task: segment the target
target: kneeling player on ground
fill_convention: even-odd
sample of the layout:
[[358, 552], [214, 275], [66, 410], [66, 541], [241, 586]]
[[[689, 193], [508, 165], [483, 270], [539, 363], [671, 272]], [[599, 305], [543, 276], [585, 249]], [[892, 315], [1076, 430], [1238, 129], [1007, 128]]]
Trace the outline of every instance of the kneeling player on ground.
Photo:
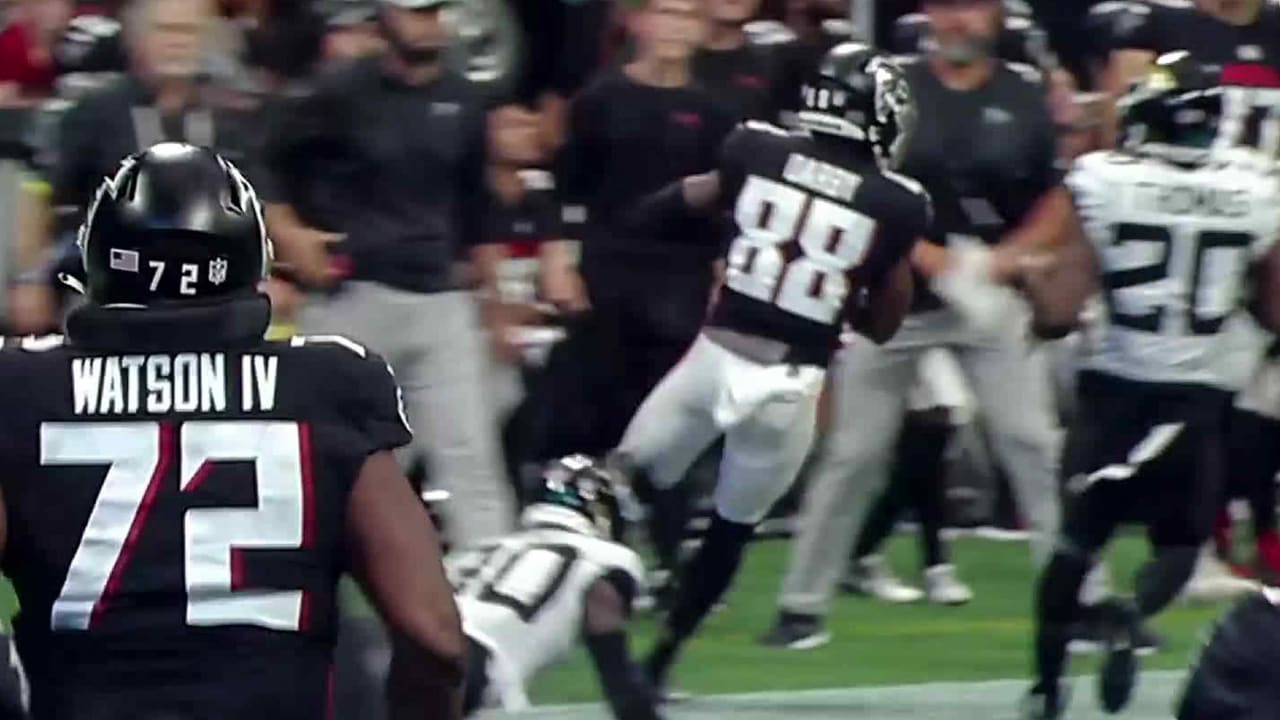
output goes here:
[[661, 217], [695, 209], [731, 211], [738, 235], [729, 248], [727, 278], [708, 323], [685, 357], [650, 394], [630, 424], [614, 458], [621, 471], [647, 473], [656, 489], [658, 513], [667, 511], [663, 501], [701, 452], [722, 433], [726, 437], [715, 495], [715, 513], [702, 545], [679, 580], [679, 595], [645, 668], [660, 687], [679, 649], [730, 584], [755, 526], [793, 483], [814, 435], [818, 394], [844, 324], [880, 343], [895, 334], [912, 296], [906, 254], [929, 222], [929, 198], [917, 184], [892, 172], [914, 127], [915, 107], [904, 75], [886, 57], [859, 43], [845, 43], [828, 52], [818, 76], [803, 91], [799, 122], [807, 131], [791, 133], [763, 123], [747, 122], [725, 141], [719, 171], [689, 179], [654, 196], [643, 216]]
[[328, 716], [338, 577], [350, 568], [390, 625], [394, 649], [388, 693], [389, 718], [456, 717], [464, 654], [463, 637], [432, 525], [390, 452], [410, 440], [397, 389], [385, 362], [349, 340], [265, 342], [270, 303], [257, 290], [271, 256], [258, 198], [237, 169], [210, 150], [167, 142], [127, 159], [97, 192], [80, 233], [87, 301], [67, 318], [66, 337], [30, 338], [0, 351], [0, 519], [3, 571], [12, 580], [22, 609], [13, 627], [30, 682], [31, 713], [38, 720], [157, 720], [161, 718], [312, 720]]
[[495, 541], [452, 553], [446, 561], [469, 642], [465, 699], [466, 714], [488, 705], [515, 711], [527, 707], [525, 683], [582, 639], [594, 661], [610, 707], [618, 720], [657, 720], [655, 698], [628, 655], [625, 624], [635, 596], [643, 588], [644, 568], [638, 556], [621, 542], [625, 522], [610, 477], [584, 456], [569, 456], [549, 466], [522, 517], [523, 529]]
[[1107, 602], [1106, 656], [1099, 689], [1104, 710], [1115, 713], [1129, 702], [1136, 675], [1133, 645], [1139, 622], [1162, 610], [1175, 598], [1195, 566], [1199, 548], [1210, 535], [1219, 487], [1221, 434], [1230, 401], [1219, 338], [1252, 283], [1255, 315], [1269, 328], [1280, 326], [1280, 255], [1276, 241], [1280, 234], [1280, 185], [1269, 160], [1248, 149], [1215, 147], [1224, 106], [1217, 74], [1191, 60], [1185, 52], [1162, 56], [1148, 79], [1138, 85], [1121, 101], [1122, 150], [1082, 156], [1069, 177], [1085, 232], [1097, 252], [1090, 262], [1078, 264], [1078, 273], [1096, 275], [1098, 265], [1110, 321], [1083, 360], [1078, 386], [1079, 410], [1067, 437], [1062, 470], [1074, 495], [1055, 552], [1039, 583], [1036, 634], [1036, 682], [1027, 700], [1026, 716], [1037, 720], [1061, 718], [1066, 700], [1061, 684], [1069, 628], [1077, 613], [1076, 596], [1084, 575], [1120, 523], [1139, 521], [1147, 526], [1154, 558], [1138, 573], [1134, 602], [1114, 600]]

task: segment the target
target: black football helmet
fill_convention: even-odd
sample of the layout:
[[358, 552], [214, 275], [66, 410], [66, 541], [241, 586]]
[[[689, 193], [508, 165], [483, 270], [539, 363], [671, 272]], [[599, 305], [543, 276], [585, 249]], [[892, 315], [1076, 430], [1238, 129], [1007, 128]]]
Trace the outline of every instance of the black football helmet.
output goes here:
[[269, 267], [272, 251], [265, 227], [261, 205], [252, 186], [234, 165], [210, 149], [178, 143], [162, 143], [124, 159], [113, 177], [105, 179], [90, 204], [77, 238], [85, 270], [85, 293], [92, 303], [144, 306], [176, 302], [186, 302], [253, 293]]
[[834, 47], [825, 56], [816, 75], [801, 88], [801, 110], [797, 116], [797, 125], [816, 134], [840, 137], [869, 147], [883, 167], [897, 168], [916, 125], [917, 110], [912, 92], [903, 71], [886, 55], [863, 43], [845, 42]]
[[530, 504], [522, 514], [522, 523], [525, 527], [548, 525], [560, 527], [620, 542], [625, 534], [626, 521], [623, 513], [620, 492], [609, 473], [599, 467], [592, 458], [582, 455], [571, 455], [552, 462], [543, 472], [539, 485], [533, 490]]
[[1120, 147], [1131, 153], [1154, 155], [1179, 163], [1197, 163], [1205, 161], [1218, 138], [1223, 111], [1224, 90], [1219, 83], [1220, 73], [1205, 67], [1184, 50], [1160, 55], [1147, 76], [1133, 84], [1117, 105], [1120, 115]]

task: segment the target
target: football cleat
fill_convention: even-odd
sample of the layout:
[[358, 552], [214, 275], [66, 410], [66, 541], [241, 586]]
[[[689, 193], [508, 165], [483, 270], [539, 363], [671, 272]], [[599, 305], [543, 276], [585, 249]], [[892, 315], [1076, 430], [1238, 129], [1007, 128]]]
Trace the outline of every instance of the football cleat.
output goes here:
[[924, 597], [924, 592], [905, 583], [894, 575], [881, 556], [874, 555], [856, 559], [851, 565], [848, 576], [841, 582], [841, 587], [849, 592], [896, 604], [917, 602]]
[[954, 565], [944, 564], [926, 569], [924, 576], [925, 593], [930, 603], [951, 606], [957, 606], [969, 603], [973, 598], [973, 593], [970, 587], [959, 579]]
[[1128, 705], [1136, 684], [1138, 667], [1134, 639], [1139, 623], [1139, 617], [1135, 608], [1129, 603], [1117, 600], [1111, 600], [1104, 604], [1107, 630], [1106, 655], [1099, 673], [1099, 698], [1104, 711], [1113, 714], [1118, 713]]
[[782, 612], [779, 616], [774, 627], [760, 639], [761, 644], [773, 648], [797, 650], [809, 650], [828, 644], [831, 639], [830, 633], [825, 631], [822, 617]]

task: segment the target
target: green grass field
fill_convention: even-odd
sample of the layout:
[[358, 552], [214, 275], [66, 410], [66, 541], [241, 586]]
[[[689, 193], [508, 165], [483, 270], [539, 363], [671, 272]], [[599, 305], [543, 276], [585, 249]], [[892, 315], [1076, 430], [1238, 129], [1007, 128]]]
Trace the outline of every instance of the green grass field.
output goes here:
[[[756, 642], [774, 618], [776, 596], [789, 549], [784, 541], [769, 541], [754, 545], [725, 610], [711, 618], [685, 653], [672, 678], [679, 687], [700, 695], [1021, 678], [1028, 672], [1032, 572], [1027, 544], [965, 538], [954, 543], [954, 556], [963, 578], [975, 588], [976, 600], [968, 606], [953, 609], [927, 605], [891, 606], [853, 597], [839, 598], [829, 621], [834, 637], [832, 644], [809, 652], [767, 649]], [[1166, 650], [1144, 662], [1144, 668], [1182, 669], [1220, 607], [1176, 605], [1154, 624], [1169, 642]], [[598, 684], [584, 652], [579, 652], [564, 664], [536, 679], [530, 689], [535, 704], [584, 702], [598, 700]], [[1148, 550], [1137, 537], [1120, 539], [1111, 553], [1111, 565], [1117, 583], [1126, 583]], [[889, 553], [895, 568], [905, 578], [915, 574], [915, 538], [903, 535], [895, 538]], [[650, 617], [640, 617], [634, 630], [633, 653], [647, 652], [654, 628]], [[1092, 673], [1096, 661], [1086, 658], [1072, 667], [1075, 672]]]
[[[1011, 720], [1028, 671], [1032, 572], [1026, 543], [963, 538], [953, 544], [954, 557], [964, 579], [974, 587], [977, 599], [967, 607], [945, 608], [927, 605], [893, 606], [849, 596], [838, 598], [828, 622], [835, 637], [830, 645], [811, 651], [770, 650], [756, 642], [773, 620], [775, 599], [789, 549], [785, 541], [766, 541], [753, 546], [726, 608], [711, 618], [687, 650], [673, 676], [676, 685], [701, 697], [669, 709], [670, 720], [776, 720], [833, 720], [855, 716], [869, 720]], [[1144, 661], [1144, 669], [1175, 671], [1146, 675], [1127, 720], [1166, 720], [1190, 657], [1222, 606], [1178, 604], [1154, 623], [1169, 643], [1163, 652]], [[534, 704], [545, 708], [524, 715], [484, 714], [483, 720], [538, 720], [608, 720], [607, 711], [598, 702], [598, 683], [584, 651], [579, 651], [565, 662], [534, 680], [529, 688]], [[1121, 538], [1109, 555], [1116, 582], [1125, 583], [1146, 555], [1146, 545], [1138, 538]], [[889, 546], [890, 560], [903, 578], [915, 575], [915, 538], [900, 534]], [[1069, 720], [1102, 720], [1090, 688], [1077, 681]], [[647, 652], [654, 630], [653, 618], [645, 614], [635, 620], [633, 654]], [[14, 611], [14, 598], [7, 582], [0, 581], [0, 610], [6, 618]], [[1093, 674], [1096, 658], [1083, 658], [1071, 670], [1077, 674]]]

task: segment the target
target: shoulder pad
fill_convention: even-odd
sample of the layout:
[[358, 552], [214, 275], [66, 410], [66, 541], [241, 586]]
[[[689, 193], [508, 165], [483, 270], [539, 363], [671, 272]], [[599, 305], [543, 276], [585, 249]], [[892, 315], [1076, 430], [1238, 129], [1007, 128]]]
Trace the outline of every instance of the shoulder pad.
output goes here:
[[301, 347], [318, 344], [342, 347], [365, 359], [369, 354], [365, 347], [342, 335], [296, 335], [291, 337], [289, 342], [292, 347]]
[[911, 216], [905, 219], [910, 222], [919, 222], [922, 226], [919, 231], [922, 232], [933, 223], [933, 216], [934, 212], [932, 198], [926, 189], [916, 180], [907, 176], [890, 171], [882, 171], [882, 176], [894, 185], [906, 191], [908, 195], [917, 205], [910, 208]]
[[591, 543], [583, 548], [586, 554], [585, 559], [601, 568], [606, 575], [611, 572], [621, 572], [630, 577], [634, 584], [637, 591], [642, 590], [646, 584], [646, 576], [644, 563], [634, 550], [622, 544], [600, 538], [591, 538]]
[[350, 357], [350, 362], [343, 363], [341, 374], [346, 383], [346, 401], [349, 405], [353, 424], [363, 433], [374, 451], [394, 449], [409, 444], [413, 435], [404, 406], [402, 390], [396, 381], [392, 369], [383, 358], [350, 339], [340, 335], [303, 335], [290, 338], [290, 347], [336, 348], [340, 354], [334, 357]]
[[766, 133], [779, 136], [786, 137], [790, 135], [788, 131], [773, 124], [761, 120], [747, 119], [739, 127], [739, 131], [746, 131]]
[[902, 174], [886, 170], [881, 172], [885, 178], [914, 194], [921, 196], [924, 200], [929, 200], [929, 195], [921, 183], [914, 179]]
[[1021, 77], [1026, 82], [1036, 85], [1040, 85], [1044, 83], [1044, 74], [1039, 68], [1025, 63], [1017, 62], [1004, 62], [1005, 66]]
[[1126, 168], [1131, 168], [1139, 164], [1139, 160], [1128, 155], [1111, 150], [1102, 150], [1085, 154], [1075, 160], [1065, 178], [1064, 183], [1074, 198], [1077, 209], [1093, 211], [1100, 206], [1106, 204], [1112, 183], [1123, 178], [1116, 175]]

